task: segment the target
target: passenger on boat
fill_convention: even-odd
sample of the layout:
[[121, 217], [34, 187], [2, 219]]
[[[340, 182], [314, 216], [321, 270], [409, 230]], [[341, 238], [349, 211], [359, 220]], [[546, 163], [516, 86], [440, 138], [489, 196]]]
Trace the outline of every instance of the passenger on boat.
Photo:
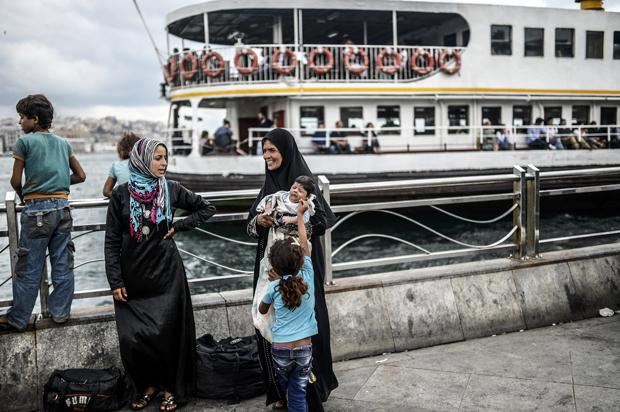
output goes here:
[[547, 149], [548, 145], [545, 139], [545, 135], [544, 120], [541, 118], [536, 118], [534, 126], [529, 127], [527, 135], [527, 141], [529, 149]]
[[335, 124], [336, 130], [330, 132], [330, 151], [339, 154], [348, 154], [352, 153], [350, 145], [346, 139], [346, 135], [344, 131], [338, 130], [343, 128], [343, 124], [339, 119]]
[[482, 143], [481, 146], [481, 150], [486, 151], [498, 150], [497, 142], [496, 144], [495, 139], [495, 134], [489, 119], [485, 118], [482, 123], [481, 138]]
[[583, 130], [587, 132], [587, 141], [592, 147], [596, 149], [601, 148], [606, 148], [607, 144], [606, 135], [605, 131], [601, 128], [597, 127], [596, 121], [592, 121], [588, 124], [592, 126]]
[[204, 130], [201, 135], [200, 141], [199, 143], [201, 156], [204, 156], [214, 151], [214, 140], [209, 137], [209, 132], [206, 130]]
[[[129, 163], [130, 178], [128, 183], [119, 186], [114, 190], [108, 206], [104, 249], [106, 273], [113, 296], [121, 360], [134, 391], [134, 399], [130, 407], [135, 410], [144, 409], [159, 392], [164, 391], [159, 410], [173, 411], [192, 394], [195, 384], [195, 328], [191, 298], [183, 262], [173, 238], [177, 232], [186, 231], [206, 222], [215, 212], [215, 207], [179, 184], [165, 179], [168, 151], [164, 144], [156, 140], [141, 139], [133, 146]], [[175, 208], [185, 209], [190, 215], [173, 223]]]
[[122, 184], [128, 182], [129, 178], [129, 168], [128, 170], [129, 156], [134, 144], [140, 138], [132, 132], [123, 133], [123, 137], [117, 142], [117, 151], [118, 155], [121, 160], [113, 162], [110, 169], [102, 191], [104, 197], [108, 198], [112, 196], [112, 191], [116, 184]]
[[312, 136], [312, 143], [317, 153], [332, 153], [331, 148], [327, 146], [326, 141], [327, 143], [327, 136], [324, 123], [320, 122], [317, 129], [314, 132]]
[[[333, 370], [330, 343], [330, 332], [329, 319], [324, 292], [324, 256], [319, 237], [336, 222], [336, 218], [321, 194], [317, 192], [314, 215], [310, 219], [312, 230], [310, 241], [312, 245], [312, 262], [314, 270], [315, 316], [318, 326], [318, 334], [312, 337], [312, 374], [316, 377], [316, 381], [308, 385], [307, 391], [308, 409], [312, 411], [322, 411], [321, 402], [326, 401], [331, 391], [339, 385]], [[267, 134], [263, 140], [263, 157], [265, 161], [265, 182], [250, 211], [247, 230], [250, 236], [258, 239], [254, 271], [254, 288], [258, 279], [261, 260], [265, 254], [269, 229], [274, 223], [274, 218], [257, 213], [256, 207], [263, 197], [290, 188], [297, 177], [302, 175], [313, 176], [298, 148], [293, 136], [285, 129], [274, 129]], [[258, 334], [259, 356], [263, 370], [263, 378], [267, 388], [267, 405], [277, 402], [276, 405], [283, 406], [285, 395], [276, 383], [270, 347], [270, 343], [266, 341]]]
[[224, 118], [223, 125], [218, 128], [215, 132], [215, 150], [217, 154], [229, 154], [233, 153], [235, 144], [232, 137], [233, 133], [230, 122]]
[[546, 124], [545, 132], [546, 140], [549, 144], [548, 148], [554, 150], [564, 150], [564, 147], [560, 138], [558, 135], [558, 129], [555, 125], [552, 118], [548, 118]]
[[[570, 149], [579, 149], [580, 145], [577, 140], [574, 134], [571, 130], [567, 125], [566, 119], [562, 118], [560, 121], [560, 124], [558, 128], [558, 136], [561, 140], [564, 147]], [[583, 140], [583, 148], [588, 148], [589, 145]]]
[[366, 123], [365, 129], [360, 132], [360, 134], [362, 137], [362, 145], [354, 150], [357, 153], [380, 153], [380, 146], [374, 126], [372, 122]]
[[510, 131], [504, 124], [500, 124], [500, 128], [496, 131], [495, 136], [495, 147], [500, 150], [513, 150], [514, 146], [513, 142], [511, 140], [510, 135], [511, 137]]
[[[0, 332], [13, 330], [24, 331], [28, 324], [36, 301], [48, 249], [52, 268], [51, 275], [54, 288], [48, 299], [49, 311], [54, 322], [63, 323], [69, 319], [74, 289], [74, 277], [73, 264], [74, 246], [71, 238], [72, 218], [68, 200], [70, 185], [83, 182], [86, 176], [68, 141], [49, 132], [53, 118], [53, 106], [45, 96], [39, 94], [23, 97], [15, 106], [20, 118], [19, 123], [25, 135], [18, 138], [13, 147], [14, 164], [10, 183], [17, 195], [25, 204], [21, 214], [21, 226], [13, 284], [13, 303], [6, 314], [0, 317]], [[22, 174], [26, 176], [22, 187]]]

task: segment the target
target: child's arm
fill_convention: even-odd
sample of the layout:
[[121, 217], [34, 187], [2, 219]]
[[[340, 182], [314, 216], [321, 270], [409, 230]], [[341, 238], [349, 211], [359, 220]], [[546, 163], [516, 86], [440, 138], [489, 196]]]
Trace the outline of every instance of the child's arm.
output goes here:
[[72, 172], [70, 179], [70, 184], [75, 184], [84, 182], [86, 179], [86, 175], [75, 155], [72, 155], [69, 159], [69, 165]]
[[297, 212], [297, 223], [299, 236], [299, 240], [301, 249], [304, 256], [310, 256], [306, 228], [303, 219], [304, 212], [308, 209], [308, 204], [305, 200], [300, 200], [299, 205]]
[[102, 189], [103, 196], [109, 198], [112, 196], [112, 192], [114, 187], [116, 183], [116, 179], [112, 176], [108, 176], [104, 184], [103, 191]]
[[259, 307], [259, 312], [264, 315], [265, 314], [268, 312], [271, 305], [271, 303], [269, 304], [267, 304], [263, 301], [261, 301]]
[[16, 158], [15, 157], [14, 161], [12, 177], [11, 176], [10, 183], [11, 185], [19, 197], [20, 201], [23, 201], [22, 194], [22, 174], [24, 169], [25, 161], [20, 159]]

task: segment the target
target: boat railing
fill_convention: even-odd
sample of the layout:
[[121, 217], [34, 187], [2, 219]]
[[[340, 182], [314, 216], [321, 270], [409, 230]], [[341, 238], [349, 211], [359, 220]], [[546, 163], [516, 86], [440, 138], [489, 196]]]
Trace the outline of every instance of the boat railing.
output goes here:
[[[343, 153], [339, 150], [330, 150], [335, 141], [344, 141], [349, 144], [352, 153], [362, 153], [373, 152], [373, 139], [378, 143], [377, 153], [428, 151], [473, 150], [493, 150], [499, 138], [507, 138], [510, 149], [528, 149], [528, 131], [536, 132], [539, 137], [548, 143], [553, 143], [556, 137], [564, 140], [573, 138], [578, 143], [587, 143], [595, 140], [608, 149], [620, 147], [620, 126], [616, 125], [595, 126], [591, 125], [550, 126], [520, 125], [507, 126], [499, 124], [495, 125], [424, 126], [412, 127], [311, 128], [287, 128], [294, 136], [301, 150], [305, 153]], [[262, 138], [269, 132], [270, 128], [249, 128], [248, 133], [248, 154], [261, 153], [260, 147]]]
[[238, 83], [248, 84], [281, 82], [287, 84], [309, 81], [314, 82], [339, 82], [350, 83], [381, 82], [393, 83], [414, 81], [440, 70], [450, 75], [459, 71], [461, 55], [465, 49], [460, 47], [399, 46], [389, 45], [346, 45], [292, 44], [247, 45], [240, 44], [233, 46], [215, 46], [170, 54], [164, 71], [169, 85], [173, 88], [182, 88], [200, 86], [215, 86]]
[[[433, 187], [451, 188], [455, 186], [472, 185], [489, 188], [477, 195], [414, 197], [403, 196], [398, 200], [390, 200], [359, 203], [336, 204], [331, 207], [340, 217], [339, 221], [324, 234], [321, 239], [325, 254], [325, 284], [332, 285], [336, 272], [383, 267], [399, 264], [487, 254], [500, 250], [510, 252], [511, 258], [520, 260], [540, 258], [540, 244], [565, 242], [578, 239], [599, 239], [620, 235], [620, 231], [612, 228], [606, 231], [541, 239], [540, 210], [540, 197], [620, 190], [620, 184], [602, 184], [574, 187], [574, 182], [568, 187], [541, 190], [541, 181], [547, 179], [557, 180], [580, 178], [620, 176], [620, 167], [541, 172], [532, 164], [525, 169], [515, 165], [511, 173], [491, 175], [452, 177], [364, 183], [331, 184], [325, 176], [319, 176], [318, 183], [325, 199], [330, 204], [332, 198], [349, 193], [381, 193]], [[367, 213], [383, 213], [401, 219], [403, 223], [430, 233], [446, 242], [432, 247], [416, 244], [414, 240], [383, 233], [380, 228], [373, 228], [372, 233], [365, 233], [345, 240], [334, 249], [332, 234], [351, 222], [352, 217]], [[430, 207], [452, 219], [478, 225], [497, 223], [503, 225], [503, 233], [483, 244], [474, 244], [447, 233], [405, 213], [406, 209]], [[0, 279], [0, 287], [16, 277], [15, 269], [19, 240], [19, 215], [23, 209], [14, 192], [7, 192], [4, 206], [0, 204], [0, 212], [6, 215], [7, 230], [0, 232], [0, 238], [6, 238], [8, 243], [0, 252], [9, 254], [11, 274], [7, 279]], [[341, 252], [364, 239], [385, 239], [406, 245], [413, 253], [345, 261], [340, 260]], [[242, 281], [250, 283], [253, 267], [236, 268], [226, 263], [218, 262], [180, 248], [183, 255], [211, 266], [226, 270], [222, 275], [188, 280], [191, 286], [204, 286]], [[449, 211], [450, 206], [463, 204], [503, 205], [487, 219], [474, 219]], [[201, 193], [204, 198], [214, 201], [252, 199], [258, 194], [258, 189]], [[105, 230], [105, 222], [89, 222], [72, 226], [73, 239]], [[48, 265], [44, 265], [41, 277], [40, 298], [41, 314], [48, 316], [47, 301], [51, 285], [47, 270]], [[198, 227], [197, 232], [249, 249], [248, 253], [253, 255], [254, 241], [236, 239]], [[108, 199], [70, 200], [72, 209], [107, 208]], [[249, 216], [247, 212], [218, 213], [210, 220], [215, 223], [236, 221], [245, 222]], [[89, 290], [77, 290], [74, 295], [75, 299], [111, 296], [108, 288]], [[513, 188], [499, 193], [492, 189], [499, 184], [511, 184]], [[104, 257], [75, 264], [75, 269], [96, 262], [102, 262]], [[0, 300], [0, 307], [8, 307], [13, 303], [10, 299]], [[377, 252], [385, 252], [385, 247], [378, 247]]]

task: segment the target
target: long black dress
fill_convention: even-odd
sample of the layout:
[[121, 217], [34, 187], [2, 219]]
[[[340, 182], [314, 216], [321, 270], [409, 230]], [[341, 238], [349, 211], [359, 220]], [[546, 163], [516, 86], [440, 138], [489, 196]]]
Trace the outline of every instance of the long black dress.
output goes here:
[[[331, 391], [338, 387], [338, 382], [333, 370], [330, 343], [330, 325], [324, 290], [324, 256], [319, 237], [336, 222], [336, 218], [320, 193], [317, 192], [315, 215], [311, 217], [312, 233], [311, 239], [312, 249], [311, 257], [314, 271], [315, 295], [315, 314], [319, 333], [312, 337], [313, 351], [313, 371], [317, 379], [315, 383], [307, 386], [307, 398], [310, 411], [323, 411], [321, 403], [327, 400]], [[292, 134], [282, 129], [274, 129], [264, 138], [269, 140], [277, 147], [283, 158], [281, 166], [272, 172], [265, 168], [265, 182], [249, 213], [247, 231], [250, 236], [258, 239], [254, 270], [254, 290], [260, 271], [260, 262], [264, 255], [267, 243], [268, 229], [256, 224], [256, 207], [263, 197], [281, 190], [289, 190], [295, 179], [302, 175], [313, 176], [297, 147]], [[263, 339], [257, 330], [260, 362], [263, 369], [263, 377], [267, 390], [267, 405], [285, 398], [276, 384], [269, 342]]]
[[105, 249], [106, 274], [112, 290], [125, 286], [127, 293], [127, 303], [114, 301], [117, 327], [121, 357], [125, 370], [137, 393], [142, 393], [147, 387], [152, 386], [173, 392], [178, 402], [185, 402], [194, 389], [195, 381], [195, 327], [190, 294], [181, 257], [174, 241], [163, 239], [170, 226], [174, 226], [176, 232], [189, 230], [203, 223], [215, 213], [215, 207], [175, 182], [168, 181], [171, 208], [181, 208], [191, 213], [188, 217], [173, 224], [162, 220], [157, 226], [144, 219], [142, 223], [151, 229], [150, 234], [139, 243], [129, 236], [129, 195], [127, 184], [120, 185], [113, 193], [109, 203], [106, 224]]

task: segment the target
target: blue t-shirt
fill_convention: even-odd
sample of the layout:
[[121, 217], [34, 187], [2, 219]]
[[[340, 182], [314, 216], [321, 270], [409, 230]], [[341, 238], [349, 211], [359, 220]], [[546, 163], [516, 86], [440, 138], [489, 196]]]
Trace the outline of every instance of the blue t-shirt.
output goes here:
[[116, 180], [116, 184], [120, 185], [129, 181], [129, 169], [128, 165], [129, 163], [129, 159], [125, 159], [123, 160], [117, 161], [112, 164], [109, 171], [109, 176], [114, 178]]
[[318, 328], [315, 316], [314, 277], [312, 262], [310, 256], [305, 256], [303, 265], [297, 275], [305, 281], [308, 286], [308, 292], [302, 297], [302, 301], [300, 306], [291, 310], [285, 306], [279, 289], [279, 284], [280, 280], [270, 282], [268, 292], [263, 298], [264, 304], [274, 304], [275, 320], [272, 326], [272, 339], [274, 343], [283, 343], [290, 342], [306, 338], [318, 334]]
[[69, 164], [70, 157], [74, 155], [71, 146], [66, 140], [51, 133], [36, 132], [19, 137], [13, 148], [13, 157], [25, 162], [25, 181], [22, 191], [24, 200], [55, 197], [67, 198], [70, 191], [70, 178], [71, 172]]

